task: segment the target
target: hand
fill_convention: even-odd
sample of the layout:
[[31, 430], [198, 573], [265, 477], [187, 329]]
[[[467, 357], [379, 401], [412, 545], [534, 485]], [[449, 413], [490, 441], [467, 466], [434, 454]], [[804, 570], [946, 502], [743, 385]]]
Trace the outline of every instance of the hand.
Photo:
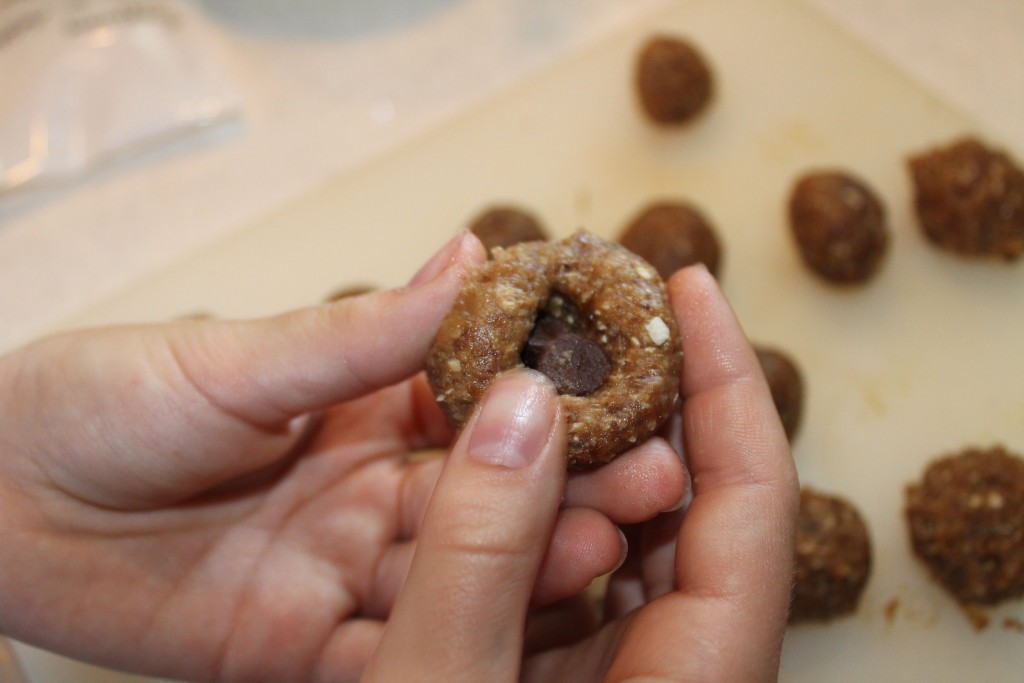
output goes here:
[[[468, 268], [485, 258], [478, 240], [467, 235], [456, 239], [427, 264], [407, 287], [253, 322], [201, 321], [83, 331], [48, 338], [0, 359], [0, 391], [6, 406], [0, 417], [0, 633], [106, 666], [183, 679], [227, 681], [355, 681], [377, 645], [420, 539], [423, 513], [444, 461], [410, 456], [425, 449], [449, 447], [452, 437], [419, 370], [440, 321], [453, 302]], [[544, 533], [537, 581], [524, 598], [540, 606], [579, 592], [594, 578], [621, 563], [625, 547], [615, 524], [640, 522], [676, 505], [685, 492], [682, 465], [665, 443], [654, 441], [591, 476], [571, 477]], [[564, 466], [553, 467], [552, 481], [562, 495]]]
[[[522, 657], [536, 648], [524, 638], [536, 630], [539, 613], [529, 620], [528, 600], [535, 577], [542, 571], [545, 543], [556, 523], [565, 446], [564, 428], [551, 387], [532, 373], [519, 373], [497, 382], [453, 449], [423, 521], [417, 554], [384, 636], [363, 680], [369, 683], [396, 681], [520, 681], [554, 683], [642, 681], [647, 683], [692, 681], [752, 683], [776, 680], [790, 592], [798, 484], [785, 436], [755, 356], [712, 278], [700, 267], [684, 270], [670, 281], [670, 293], [683, 338], [683, 438], [695, 492], [690, 507], [633, 528], [629, 561], [610, 579], [604, 626], [575, 642]], [[569, 599], [547, 616], [558, 628], [573, 624], [582, 603]], [[541, 624], [539, 630], [553, 632], [552, 626]]]

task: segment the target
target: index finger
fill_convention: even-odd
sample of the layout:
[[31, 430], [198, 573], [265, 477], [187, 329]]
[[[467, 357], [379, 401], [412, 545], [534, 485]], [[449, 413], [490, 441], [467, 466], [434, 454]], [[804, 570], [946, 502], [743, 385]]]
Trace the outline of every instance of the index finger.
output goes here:
[[675, 589], [637, 613], [608, 681], [646, 675], [652, 680], [774, 681], [785, 628], [792, 576], [793, 538], [798, 507], [798, 483], [785, 435], [754, 352], [713, 277], [702, 267], [679, 271], [668, 284], [673, 307], [680, 324], [684, 354], [682, 387], [685, 449], [693, 481], [694, 497], [679, 531], [675, 558]]

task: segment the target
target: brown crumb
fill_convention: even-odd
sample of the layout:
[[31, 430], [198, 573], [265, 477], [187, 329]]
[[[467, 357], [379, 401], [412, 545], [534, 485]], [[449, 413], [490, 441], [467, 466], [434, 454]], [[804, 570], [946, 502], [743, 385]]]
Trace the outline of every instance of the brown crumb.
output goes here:
[[891, 624], [894, 622], [900, 607], [900, 600], [898, 597], [894, 597], [887, 601], [883, 609], [883, 613], [887, 622]]
[[962, 605], [963, 613], [976, 631], [982, 631], [988, 628], [990, 624], [990, 619], [983, 609], [975, 605]]
[[1013, 631], [1020, 633], [1024, 633], [1024, 621], [1014, 617], [1005, 617], [1002, 622], [1002, 626], [1004, 630]]

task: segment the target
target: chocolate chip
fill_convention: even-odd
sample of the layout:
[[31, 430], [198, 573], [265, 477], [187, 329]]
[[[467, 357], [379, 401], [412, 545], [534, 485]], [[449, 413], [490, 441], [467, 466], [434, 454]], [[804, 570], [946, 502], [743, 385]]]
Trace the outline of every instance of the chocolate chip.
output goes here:
[[526, 365], [543, 373], [553, 381], [559, 394], [582, 396], [591, 394], [603, 385], [612, 370], [611, 362], [598, 343], [571, 331], [567, 324], [554, 316], [541, 314], [521, 356]]
[[538, 349], [559, 337], [572, 334], [572, 330], [566, 322], [554, 316], [542, 312], [538, 317], [534, 327], [527, 342], [527, 349], [528, 353], [532, 349]]

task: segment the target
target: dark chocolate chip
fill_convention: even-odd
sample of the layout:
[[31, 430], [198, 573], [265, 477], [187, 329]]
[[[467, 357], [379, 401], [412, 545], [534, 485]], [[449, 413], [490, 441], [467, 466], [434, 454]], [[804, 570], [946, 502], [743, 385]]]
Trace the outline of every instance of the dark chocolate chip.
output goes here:
[[567, 394], [579, 396], [591, 394], [603, 385], [611, 372], [611, 362], [598, 343], [583, 336], [573, 333], [567, 323], [554, 316], [541, 313], [523, 351], [522, 358], [526, 365], [543, 373], [553, 381], [559, 394]]
[[527, 342], [527, 350], [545, 345], [557, 338], [572, 333], [572, 331], [567, 323], [557, 317], [543, 313], [541, 313], [538, 317], [534, 327]]
[[554, 383], [559, 394], [567, 394], [579, 396], [591, 394], [603, 385], [611, 371], [611, 362], [597, 343], [579, 335], [569, 333], [556, 337], [547, 343], [539, 346], [535, 368], [550, 378]]

